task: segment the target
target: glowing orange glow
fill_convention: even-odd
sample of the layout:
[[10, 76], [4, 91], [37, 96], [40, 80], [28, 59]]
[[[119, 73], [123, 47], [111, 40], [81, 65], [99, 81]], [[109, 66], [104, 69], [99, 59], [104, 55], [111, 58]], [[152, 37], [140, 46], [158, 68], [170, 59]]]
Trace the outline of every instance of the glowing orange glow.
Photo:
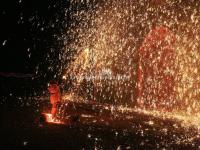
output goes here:
[[62, 80], [66, 80], [67, 79], [66, 76], [61, 77], [64, 79]]
[[52, 114], [48, 113], [43, 113], [45, 116], [46, 122], [56, 124], [65, 124], [59, 120], [56, 120], [52, 119]]

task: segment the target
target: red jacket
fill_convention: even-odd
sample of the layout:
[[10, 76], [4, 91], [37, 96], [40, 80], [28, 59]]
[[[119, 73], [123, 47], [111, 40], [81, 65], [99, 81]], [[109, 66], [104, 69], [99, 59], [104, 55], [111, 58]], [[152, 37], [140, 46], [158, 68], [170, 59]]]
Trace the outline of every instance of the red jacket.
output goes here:
[[48, 89], [50, 94], [50, 100], [51, 104], [56, 104], [54, 103], [60, 102], [61, 98], [60, 90], [58, 85], [56, 84], [51, 84]]

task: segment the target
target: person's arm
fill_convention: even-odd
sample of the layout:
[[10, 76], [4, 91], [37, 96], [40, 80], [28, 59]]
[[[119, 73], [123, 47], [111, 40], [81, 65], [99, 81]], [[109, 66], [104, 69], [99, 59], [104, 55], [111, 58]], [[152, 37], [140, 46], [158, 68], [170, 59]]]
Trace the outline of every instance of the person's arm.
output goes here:
[[62, 94], [61, 94], [59, 86], [56, 87], [58, 87], [57, 91], [58, 89], [59, 101], [62, 101]]

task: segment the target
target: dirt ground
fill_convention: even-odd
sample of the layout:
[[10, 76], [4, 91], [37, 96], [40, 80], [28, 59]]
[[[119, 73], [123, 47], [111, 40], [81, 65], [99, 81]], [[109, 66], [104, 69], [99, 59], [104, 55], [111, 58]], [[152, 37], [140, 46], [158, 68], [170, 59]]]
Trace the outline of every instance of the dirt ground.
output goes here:
[[113, 112], [109, 109], [104, 109], [105, 105], [100, 105], [80, 103], [72, 103], [67, 106], [65, 113], [65, 118], [62, 120], [65, 124], [56, 124], [46, 123], [41, 115], [42, 110], [39, 110], [37, 106], [33, 107], [32, 105], [20, 107], [15, 106], [1, 105], [1, 125], [0, 130], [1, 140], [0, 149], [4, 150], [9, 149], [35, 149], [70, 150], [74, 149], [81, 150], [85, 149], [86, 150], [112, 149], [116, 150], [127, 149], [200, 149], [200, 143], [199, 132], [193, 128], [187, 128], [182, 127], [180, 122], [174, 120], [158, 118], [140, 113], [135, 112], [133, 113], [127, 113]]

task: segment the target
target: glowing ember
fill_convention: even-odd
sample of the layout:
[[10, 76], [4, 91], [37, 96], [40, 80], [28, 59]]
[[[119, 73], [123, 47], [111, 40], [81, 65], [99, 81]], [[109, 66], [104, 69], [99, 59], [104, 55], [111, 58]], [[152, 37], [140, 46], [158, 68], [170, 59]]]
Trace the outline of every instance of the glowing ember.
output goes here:
[[64, 123], [59, 120], [55, 119], [52, 118], [52, 114], [48, 113], [42, 113], [45, 115], [46, 121], [46, 122], [56, 124], [62, 124]]

